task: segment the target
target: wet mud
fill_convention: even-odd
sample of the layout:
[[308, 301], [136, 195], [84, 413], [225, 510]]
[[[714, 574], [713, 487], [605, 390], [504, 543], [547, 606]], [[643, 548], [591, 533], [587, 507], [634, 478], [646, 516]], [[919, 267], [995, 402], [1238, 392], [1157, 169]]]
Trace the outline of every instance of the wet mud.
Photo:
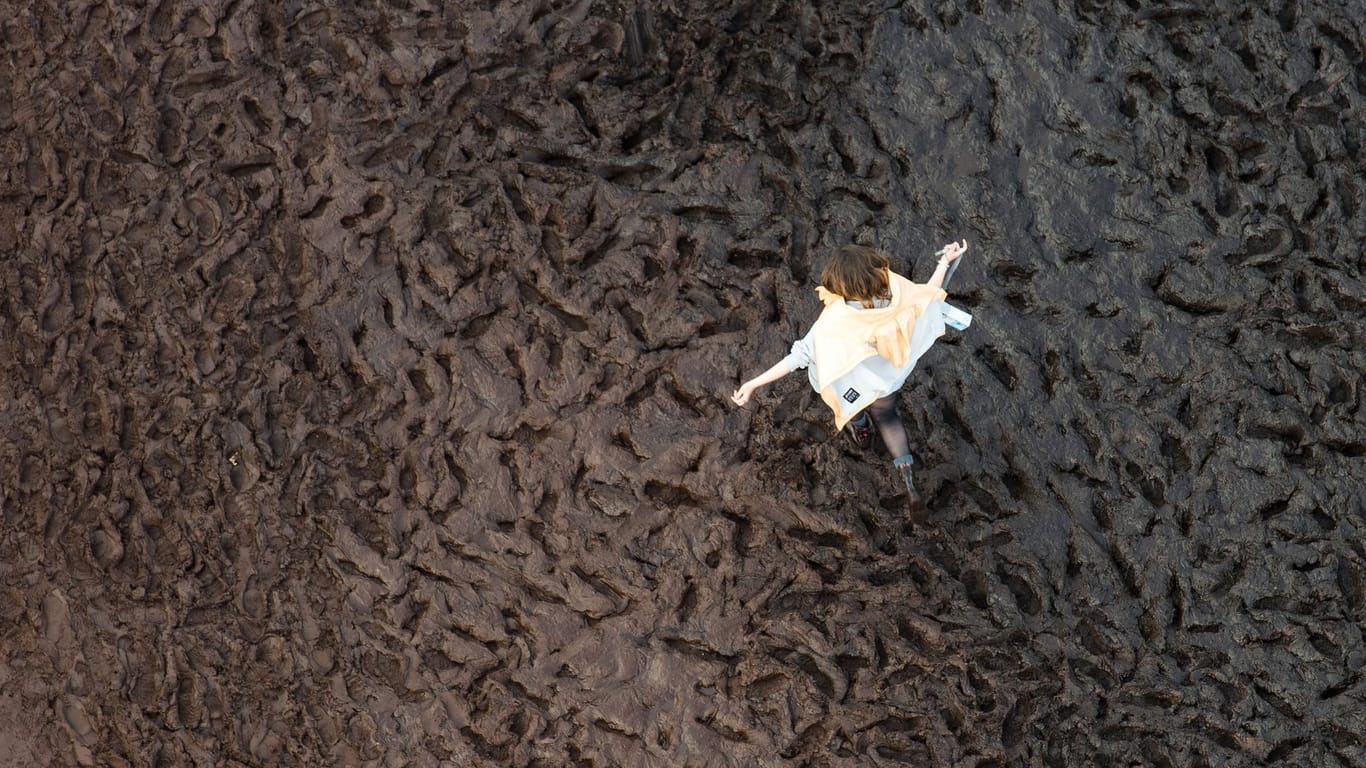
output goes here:
[[[1364, 420], [1363, 16], [1356, 2], [748, 2], [129, 2], [13, 4], [1, 22], [0, 174], [0, 765], [798, 766], [1366, 766]], [[926, 278], [936, 245], [961, 236], [974, 244], [952, 288], [976, 323], [932, 349], [902, 395], [928, 508], [912, 511], [881, 455], [856, 455], [798, 374], [736, 410], [725, 395], [780, 357], [818, 312], [813, 279], [828, 248], [855, 240], [885, 248], [912, 277]]]

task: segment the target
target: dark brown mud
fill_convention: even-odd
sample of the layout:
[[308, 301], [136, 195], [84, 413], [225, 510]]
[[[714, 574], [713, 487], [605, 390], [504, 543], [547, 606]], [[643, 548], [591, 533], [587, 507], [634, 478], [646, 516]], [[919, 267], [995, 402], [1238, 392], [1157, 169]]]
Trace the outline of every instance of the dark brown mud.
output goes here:
[[[0, 766], [1131, 766], [1366, 766], [1364, 311], [1363, 16], [1359, 2], [712, 2], [70, 2], [10, 3], [0, 22], [0, 404]], [[903, 396], [930, 512], [911, 516], [889, 468], [851, 453], [799, 375], [735, 410], [725, 394], [779, 357], [816, 314], [813, 279], [827, 248], [854, 240], [879, 245], [922, 280], [938, 243], [963, 236], [975, 244], [953, 288], [977, 321], [933, 350]]]

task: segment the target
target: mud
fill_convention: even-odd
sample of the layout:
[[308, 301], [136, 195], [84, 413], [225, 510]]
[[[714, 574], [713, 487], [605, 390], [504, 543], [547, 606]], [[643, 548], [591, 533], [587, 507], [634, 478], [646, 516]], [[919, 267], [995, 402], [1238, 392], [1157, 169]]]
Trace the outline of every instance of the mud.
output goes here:
[[[389, 4], [76, 0], [13, 5], [0, 23], [6, 92], [0, 100], [0, 511], [0, 765], [767, 766], [1366, 766], [1363, 346], [1363, 16], [1356, 2], [1231, 3], [915, 1], [905, 3], [400, 1]], [[923, 280], [937, 244], [961, 236], [975, 244], [953, 287], [976, 324], [934, 348], [902, 397], [929, 511], [911, 512], [882, 458], [854, 455], [800, 376], [788, 377], [741, 411], [724, 400], [734, 384], [777, 360], [817, 313], [813, 278], [827, 249], [853, 240], [881, 246]]]

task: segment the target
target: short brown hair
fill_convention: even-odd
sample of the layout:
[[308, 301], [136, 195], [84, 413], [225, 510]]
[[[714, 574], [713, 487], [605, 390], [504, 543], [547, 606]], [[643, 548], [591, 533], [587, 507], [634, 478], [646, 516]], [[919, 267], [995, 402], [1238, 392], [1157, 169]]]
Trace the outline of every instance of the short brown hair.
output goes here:
[[821, 284], [829, 291], [849, 301], [858, 301], [866, 308], [871, 308], [876, 300], [890, 298], [889, 280], [887, 272], [891, 264], [886, 256], [873, 248], [857, 245], [846, 245], [836, 250], [824, 267], [820, 275]]

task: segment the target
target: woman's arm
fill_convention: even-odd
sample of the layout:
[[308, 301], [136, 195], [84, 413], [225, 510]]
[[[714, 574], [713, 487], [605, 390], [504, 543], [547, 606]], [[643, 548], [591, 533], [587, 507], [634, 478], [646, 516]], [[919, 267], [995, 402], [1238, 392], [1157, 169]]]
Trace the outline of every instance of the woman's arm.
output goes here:
[[940, 258], [933, 274], [926, 284], [935, 288], [942, 288], [949, 265], [967, 250], [967, 240], [947, 244], [939, 253]]
[[739, 406], [745, 405], [758, 388], [778, 380], [790, 373], [792, 369], [788, 366], [785, 358], [760, 375], [745, 382], [732, 395], [733, 402]]

